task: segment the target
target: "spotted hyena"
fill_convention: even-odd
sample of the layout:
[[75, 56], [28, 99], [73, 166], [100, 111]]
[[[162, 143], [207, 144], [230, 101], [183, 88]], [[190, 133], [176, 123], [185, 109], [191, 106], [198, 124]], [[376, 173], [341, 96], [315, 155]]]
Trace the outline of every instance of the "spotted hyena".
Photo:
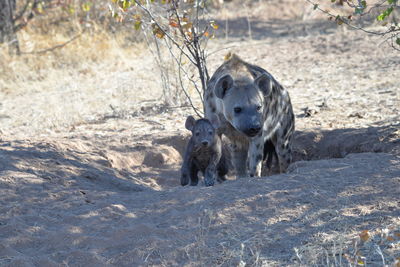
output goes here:
[[206, 186], [213, 186], [216, 178], [218, 182], [222, 182], [226, 180], [226, 176], [229, 170], [229, 158], [227, 149], [222, 143], [221, 137], [216, 130], [218, 126], [218, 118], [214, 115], [211, 121], [207, 119], [203, 119], [195, 120], [192, 116], [188, 116], [185, 125], [185, 127], [193, 133], [186, 148], [181, 171], [181, 186], [188, 185], [190, 177], [190, 185], [194, 186], [198, 184], [198, 172], [201, 171], [204, 176], [204, 182]]
[[291, 142], [294, 129], [294, 116], [288, 92], [278, 83], [272, 75], [262, 68], [248, 63], [242, 60], [236, 55], [231, 55], [216, 71], [208, 83], [204, 97], [205, 117], [210, 118], [216, 114], [219, 118], [220, 123], [219, 130], [230, 140], [232, 147], [232, 160], [238, 176], [261, 176], [262, 160], [266, 158], [269, 166], [273, 156], [277, 157], [280, 172], [285, 172], [292, 159], [291, 152]]

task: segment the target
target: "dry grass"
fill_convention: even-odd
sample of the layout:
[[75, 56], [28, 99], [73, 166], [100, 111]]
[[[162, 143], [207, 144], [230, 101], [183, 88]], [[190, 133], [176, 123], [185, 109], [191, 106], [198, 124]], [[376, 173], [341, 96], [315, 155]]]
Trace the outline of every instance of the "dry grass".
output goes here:
[[[128, 43], [126, 34], [111, 34], [99, 28], [84, 33], [78, 38], [67, 45], [50, 52], [41, 54], [31, 53], [56, 46], [67, 42], [75, 34], [69, 34], [60, 29], [55, 28], [52, 32], [44, 33], [35, 30], [33, 25], [18, 33], [23, 53], [28, 53], [14, 58], [8, 54], [6, 47], [0, 47], [0, 93], [2, 100], [1, 108], [9, 113], [10, 121], [10, 128], [29, 126], [38, 130], [45, 128], [51, 129], [67, 127], [90, 120], [95, 120], [98, 116], [124, 110], [128, 113], [143, 100], [156, 100], [161, 98], [156, 89], [149, 92], [148, 88], [158, 88], [158, 79], [148, 79], [148, 73], [155, 71], [152, 58], [143, 43]], [[65, 99], [62, 103], [58, 99]]]
[[330, 266], [334, 267], [351, 266], [389, 266], [398, 267], [400, 264], [400, 258], [398, 253], [400, 248], [400, 229], [394, 227], [395, 222], [388, 227], [371, 231], [365, 230], [361, 232], [355, 232], [350, 230], [340, 233], [336, 232], [331, 234], [325, 233], [321, 233], [318, 237], [320, 243], [309, 245], [305, 245], [295, 249], [297, 260], [302, 266]]

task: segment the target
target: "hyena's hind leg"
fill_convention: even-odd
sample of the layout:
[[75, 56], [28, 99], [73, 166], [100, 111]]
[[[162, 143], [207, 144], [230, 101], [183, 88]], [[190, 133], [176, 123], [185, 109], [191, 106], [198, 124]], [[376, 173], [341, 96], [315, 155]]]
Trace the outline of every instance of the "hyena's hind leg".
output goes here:
[[278, 157], [279, 169], [280, 173], [285, 173], [289, 165], [292, 161], [292, 155], [291, 140], [291, 136], [287, 138], [278, 137], [277, 140], [275, 147], [276, 153]]
[[263, 160], [264, 164], [263, 165], [262, 174], [263, 176], [272, 175], [273, 173], [273, 169], [272, 169], [274, 161], [274, 159], [277, 163], [278, 159], [278, 156], [276, 152], [275, 146], [271, 139], [269, 139], [264, 143]]
[[229, 166], [226, 158], [224, 157], [222, 157], [217, 167], [217, 181], [220, 183], [224, 182], [226, 180], [226, 176], [229, 171]]

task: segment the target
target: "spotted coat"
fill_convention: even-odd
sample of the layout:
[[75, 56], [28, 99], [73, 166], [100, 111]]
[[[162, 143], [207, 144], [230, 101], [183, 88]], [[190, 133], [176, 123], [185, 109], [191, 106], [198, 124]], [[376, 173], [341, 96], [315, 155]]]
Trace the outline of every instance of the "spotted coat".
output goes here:
[[280, 172], [285, 172], [292, 159], [291, 143], [295, 125], [294, 115], [289, 95], [283, 86], [277, 82], [273, 76], [261, 67], [247, 63], [234, 54], [215, 71], [207, 85], [207, 89], [204, 95], [205, 117], [210, 118], [217, 115], [220, 122], [218, 131], [225, 135], [230, 141], [232, 148], [232, 162], [235, 168], [237, 176], [260, 176], [263, 159], [271, 162], [273, 156], [276, 155]]

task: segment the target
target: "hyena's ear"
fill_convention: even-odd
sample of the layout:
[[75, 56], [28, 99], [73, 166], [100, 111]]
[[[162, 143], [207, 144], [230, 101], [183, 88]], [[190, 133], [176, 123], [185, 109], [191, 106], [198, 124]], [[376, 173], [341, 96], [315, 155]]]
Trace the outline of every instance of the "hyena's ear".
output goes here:
[[191, 131], [192, 131], [196, 121], [194, 117], [192, 116], [188, 116], [186, 120], [185, 125], [186, 129], [190, 130]]
[[211, 116], [210, 121], [214, 129], [218, 129], [220, 126], [220, 121], [218, 117], [214, 112]]
[[261, 75], [255, 79], [254, 83], [256, 84], [263, 93], [265, 96], [269, 96], [269, 95], [272, 91], [273, 90], [274, 82], [272, 78], [265, 74], [263, 74]]
[[228, 74], [226, 74], [226, 75], [220, 78], [215, 85], [215, 93], [218, 98], [222, 99], [225, 95], [227, 91], [233, 87], [234, 82], [232, 77]]

